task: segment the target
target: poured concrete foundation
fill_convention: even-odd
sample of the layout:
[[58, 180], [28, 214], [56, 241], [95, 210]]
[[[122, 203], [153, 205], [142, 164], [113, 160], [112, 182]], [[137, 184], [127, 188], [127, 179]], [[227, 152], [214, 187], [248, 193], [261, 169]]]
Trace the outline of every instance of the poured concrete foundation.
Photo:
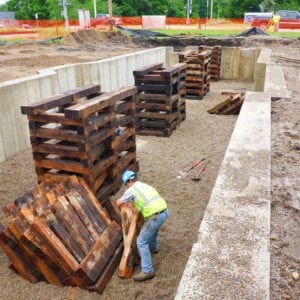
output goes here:
[[[271, 98], [289, 97], [281, 68], [270, 63], [270, 51], [253, 48], [243, 49], [231, 47], [222, 49], [221, 79], [250, 80], [255, 82], [255, 91], [247, 92], [244, 104], [239, 116], [219, 174], [198, 233], [198, 239], [194, 245], [176, 294], [176, 299], [243, 299], [248, 298], [269, 299], [269, 281], [270, 259], [269, 244], [270, 210], [270, 116]], [[133, 84], [132, 70], [146, 65], [162, 62], [167, 66], [176, 63], [178, 55], [170, 48], [161, 47], [132, 54], [94, 62], [65, 66], [43, 70], [37, 75], [7, 82], [0, 83], [0, 162], [29, 147], [29, 137], [26, 117], [20, 114], [20, 105], [43, 99], [70, 89], [92, 83], [100, 83], [102, 91], [111, 91], [117, 88]], [[271, 81], [270, 75], [275, 71], [279, 74], [276, 82]]]

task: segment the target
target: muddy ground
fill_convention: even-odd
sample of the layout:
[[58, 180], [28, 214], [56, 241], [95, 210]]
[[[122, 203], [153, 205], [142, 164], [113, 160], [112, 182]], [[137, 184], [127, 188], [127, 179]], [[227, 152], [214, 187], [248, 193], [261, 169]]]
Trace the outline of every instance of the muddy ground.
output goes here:
[[[207, 114], [206, 109], [225, 98], [219, 92], [226, 90], [252, 90], [253, 82], [237, 82], [221, 81], [211, 84], [211, 90], [203, 100], [187, 100], [187, 118], [169, 138], [149, 137], [137, 136], [137, 153], [140, 165], [140, 179], [155, 186], [168, 201], [170, 212], [170, 219], [160, 232], [160, 253], [152, 257], [157, 276], [145, 283], [136, 283], [132, 280], [121, 279], [114, 275], [101, 297], [97, 294], [70, 287], [60, 288], [44, 283], [30, 284], [8, 268], [9, 262], [4, 254], [0, 250], [0, 299], [85, 299], [173, 299], [192, 246], [197, 238], [197, 233], [236, 121], [237, 116], [224, 116]], [[218, 39], [173, 41], [175, 48], [190, 44], [220, 44], [224, 46], [268, 47], [273, 49], [272, 61], [282, 65], [292, 99], [282, 99], [272, 102], [272, 129], [271, 142], [272, 148], [271, 185], [271, 299], [300, 299], [300, 280], [296, 278], [300, 274], [299, 221], [300, 197], [300, 170], [299, 166], [300, 156], [300, 40], [291, 40], [273, 39], [266, 37], [251, 37], [243, 39]], [[140, 50], [144, 48], [172, 43], [167, 40], [153, 40], [149, 43], [143, 39], [135, 40], [116, 33], [83, 33], [67, 36], [60, 45], [52, 46], [36, 43], [5, 45], [0, 45], [0, 82], [34, 74], [39, 69], [57, 65], [95, 60]], [[13, 200], [32, 188], [37, 183], [30, 148], [0, 164], [0, 205]], [[204, 157], [211, 158], [210, 162], [200, 181], [194, 181], [189, 177], [181, 179], [176, 178], [179, 172], [197, 160]], [[0, 213], [0, 220], [5, 223], [2, 213]]]

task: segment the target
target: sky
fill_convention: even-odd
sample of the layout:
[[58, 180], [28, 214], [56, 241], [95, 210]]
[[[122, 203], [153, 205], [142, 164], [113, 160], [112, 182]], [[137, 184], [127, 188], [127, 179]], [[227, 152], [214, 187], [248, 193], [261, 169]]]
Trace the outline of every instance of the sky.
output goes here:
[[5, 4], [5, 0], [0, 0], [0, 4]]

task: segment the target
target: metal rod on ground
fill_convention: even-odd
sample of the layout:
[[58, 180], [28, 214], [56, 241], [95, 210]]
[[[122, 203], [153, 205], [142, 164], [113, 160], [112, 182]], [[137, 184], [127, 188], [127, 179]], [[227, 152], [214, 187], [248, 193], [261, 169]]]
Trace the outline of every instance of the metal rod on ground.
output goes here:
[[202, 158], [202, 159], [197, 161], [190, 167], [179, 172], [179, 175], [176, 177], [179, 179], [186, 177], [188, 172], [192, 170], [198, 166], [202, 162], [206, 160], [206, 158]]
[[205, 160], [201, 168], [192, 178], [192, 179], [197, 181], [201, 179], [201, 175], [205, 170], [207, 166], [210, 162], [210, 160]]

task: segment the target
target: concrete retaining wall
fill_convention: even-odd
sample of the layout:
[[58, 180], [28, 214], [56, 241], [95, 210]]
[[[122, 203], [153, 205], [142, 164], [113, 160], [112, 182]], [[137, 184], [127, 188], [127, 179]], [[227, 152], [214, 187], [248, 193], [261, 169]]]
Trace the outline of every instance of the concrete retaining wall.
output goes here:
[[258, 59], [258, 63], [253, 70], [256, 80], [256, 84], [262, 92], [247, 92], [243, 106], [239, 116], [214, 187], [203, 219], [199, 228], [198, 241], [194, 244], [176, 295], [175, 300], [196, 299], [269, 299], [270, 273], [270, 169], [271, 98], [290, 98], [286, 85], [282, 68], [271, 63], [271, 51], [263, 51]]
[[270, 268], [269, 251], [270, 207], [270, 98], [262, 93], [251, 92], [247, 94], [228, 147], [205, 213], [199, 231], [198, 241], [194, 244], [175, 299], [268, 299], [269, 293], [269, 272]]
[[235, 80], [254, 80], [254, 69], [261, 49], [255, 48], [246, 48], [232, 47], [222, 48], [221, 67], [222, 65], [221, 72], [221, 78], [230, 80], [234, 79]]

